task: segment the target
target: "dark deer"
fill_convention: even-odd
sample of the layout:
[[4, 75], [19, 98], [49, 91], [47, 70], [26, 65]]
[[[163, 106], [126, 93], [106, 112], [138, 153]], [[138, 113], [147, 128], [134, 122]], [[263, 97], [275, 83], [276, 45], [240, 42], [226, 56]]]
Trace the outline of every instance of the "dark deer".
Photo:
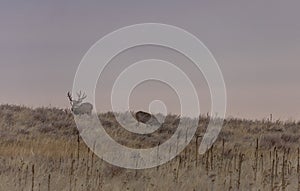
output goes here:
[[156, 118], [156, 117], [149, 113], [143, 111], [139, 111], [135, 113], [135, 118], [138, 122], [137, 126], [138, 124], [138, 127], [140, 122], [149, 125], [147, 124], [154, 125], [160, 125], [160, 123]]
[[81, 90], [78, 94], [77, 92], [78, 99], [77, 100], [73, 100], [70, 92], [67, 93], [67, 95], [69, 99], [71, 106], [72, 106], [71, 111], [76, 115], [82, 115], [84, 114], [91, 115], [93, 107], [93, 105], [92, 104], [87, 102], [83, 103], [81, 102], [87, 97], [86, 95], [81, 93]]

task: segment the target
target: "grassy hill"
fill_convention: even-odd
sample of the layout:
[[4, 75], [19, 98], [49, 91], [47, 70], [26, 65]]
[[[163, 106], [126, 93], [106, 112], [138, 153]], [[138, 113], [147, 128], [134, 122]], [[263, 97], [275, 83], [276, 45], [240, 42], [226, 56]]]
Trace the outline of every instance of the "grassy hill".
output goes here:
[[[0, 105], [0, 190], [75, 190], [201, 190], [299, 190], [299, 177], [300, 173], [299, 152], [300, 135], [299, 133], [300, 123], [293, 121], [248, 120], [231, 118], [224, 121], [224, 126], [214, 146], [205, 155], [197, 155], [196, 137], [204, 135], [209, 119], [205, 116], [201, 116], [196, 134], [189, 145], [179, 156], [167, 163], [156, 168], [141, 170], [131, 170], [112, 166], [96, 156], [85, 144], [78, 135], [78, 131], [72, 114], [68, 109], [48, 108], [33, 108], [11, 105]], [[148, 148], [161, 143], [170, 137], [176, 129], [176, 115], [168, 115], [160, 129], [149, 135], [140, 135], [127, 131], [119, 125], [113, 112], [99, 114], [99, 118], [109, 135], [123, 145], [136, 148]], [[116, 113], [115, 115], [128, 115], [129, 113]]]

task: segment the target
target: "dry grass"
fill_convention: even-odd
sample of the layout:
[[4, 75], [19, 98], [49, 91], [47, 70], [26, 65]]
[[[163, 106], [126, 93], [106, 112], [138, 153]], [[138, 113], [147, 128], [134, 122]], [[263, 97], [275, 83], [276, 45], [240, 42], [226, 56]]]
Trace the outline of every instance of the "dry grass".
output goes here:
[[[67, 110], [52, 108], [42, 108], [32, 109], [24, 107], [7, 105], [0, 105], [0, 190], [51, 191], [72, 190], [76, 191], [97, 190], [300, 190], [299, 180], [300, 170], [298, 145], [300, 141], [299, 131], [300, 123], [292, 121], [288, 122], [277, 121], [271, 122], [267, 120], [257, 121], [234, 119], [226, 119], [222, 130], [216, 143], [205, 155], [196, 155], [197, 150], [196, 137], [204, 134], [208, 121], [207, 117], [201, 117], [196, 135], [188, 146], [179, 156], [167, 163], [156, 168], [141, 170], [130, 170], [112, 166], [94, 155], [85, 145], [78, 135], [72, 114]], [[170, 137], [176, 128], [175, 116], [169, 115], [161, 129], [149, 135], [139, 135], [128, 132], [121, 128], [115, 119], [112, 112], [98, 115], [108, 133], [119, 142], [130, 147], [143, 148], [154, 146]], [[197, 142], [200, 143], [201, 137]]]

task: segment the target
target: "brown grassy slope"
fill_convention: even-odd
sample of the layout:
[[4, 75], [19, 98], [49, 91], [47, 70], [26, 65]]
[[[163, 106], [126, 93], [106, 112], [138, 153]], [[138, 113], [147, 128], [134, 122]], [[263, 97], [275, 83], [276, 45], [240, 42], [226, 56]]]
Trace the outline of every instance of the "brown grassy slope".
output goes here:
[[[204, 155], [196, 156], [196, 138], [194, 137], [188, 147], [177, 157], [171, 161], [157, 168], [142, 170], [131, 170], [115, 167], [103, 161], [92, 153], [78, 137], [77, 129], [72, 114], [66, 110], [54, 108], [40, 108], [32, 109], [25, 107], [9, 105], [0, 105], [0, 112], [0, 190], [31, 190], [33, 185], [34, 190], [152, 190], [266, 190], [277, 189], [297, 190], [298, 186], [299, 164], [297, 150], [300, 136], [299, 131], [300, 123], [275, 121], [277, 122], [231, 119], [226, 119], [222, 130], [217, 141], [212, 149]], [[130, 147], [141, 148], [151, 147], [168, 139], [176, 129], [175, 116], [169, 115], [161, 129], [149, 135], [139, 135], [128, 132], [119, 126], [112, 112], [98, 115], [110, 135], [120, 143]], [[208, 121], [207, 117], [201, 117], [196, 135], [200, 136], [204, 134]]]

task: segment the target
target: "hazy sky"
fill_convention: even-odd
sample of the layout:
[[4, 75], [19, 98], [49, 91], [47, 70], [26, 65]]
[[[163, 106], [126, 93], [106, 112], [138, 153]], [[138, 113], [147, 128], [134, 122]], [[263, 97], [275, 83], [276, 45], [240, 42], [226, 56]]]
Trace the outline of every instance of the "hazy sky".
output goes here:
[[[228, 107], [227, 115], [242, 117], [257, 118], [267, 117], [272, 112], [275, 118], [288, 119], [300, 119], [300, 21], [300, 0], [290, 0], [216, 1], [177, 1], [173, 0], [165, 1], [92, 1], [58, 0], [47, 1], [35, 0], [20, 1], [8, 0], [0, 0], [0, 9], [0, 103], [23, 104], [29, 106], [48, 106], [69, 107], [66, 97], [66, 91], [71, 90], [74, 76], [77, 68], [84, 54], [95, 42], [105, 35], [119, 28], [129, 25], [147, 22], [156, 22], [174, 25], [182, 28], [197, 36], [210, 50], [218, 62], [223, 73], [227, 89]], [[128, 62], [136, 59], [172, 57], [170, 59], [184, 65], [184, 58], [179, 58], [166, 50], [162, 51], [153, 47], [145, 47], [138, 50], [133, 50], [115, 59], [116, 66], [112, 66], [111, 70], [117, 74], [123, 62]], [[164, 87], [153, 85], [158, 91], [148, 90], [140, 86], [141, 90], [134, 93], [136, 97], [132, 104], [142, 109], [145, 95], [156, 99], [159, 91], [167, 98]], [[200, 96], [204, 106], [203, 113], [209, 108], [209, 96], [207, 88], [200, 86], [206, 82], [198, 81]], [[100, 100], [109, 93], [99, 89], [97, 93], [97, 107], [100, 111], [109, 108]], [[169, 104], [173, 103], [170, 97]]]

